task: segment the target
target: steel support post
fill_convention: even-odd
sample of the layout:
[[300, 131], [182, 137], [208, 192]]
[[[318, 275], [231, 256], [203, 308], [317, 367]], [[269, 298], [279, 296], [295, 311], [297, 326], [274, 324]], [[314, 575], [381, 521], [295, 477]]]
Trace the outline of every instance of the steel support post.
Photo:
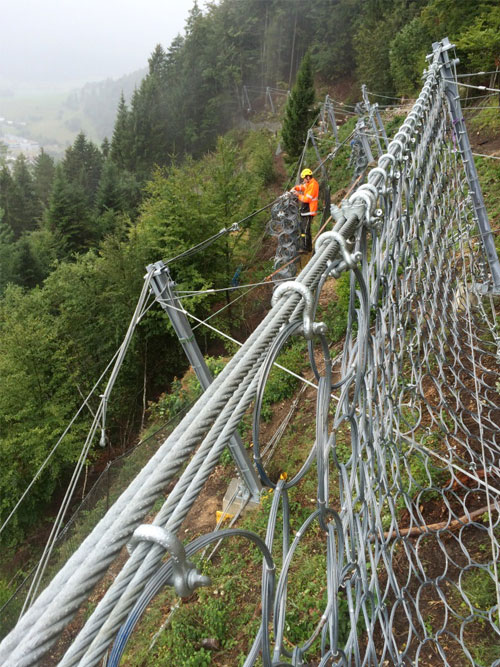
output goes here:
[[445, 90], [461, 155], [464, 165], [481, 236], [491, 273], [494, 292], [500, 294], [500, 264], [496, 250], [493, 236], [487, 213], [469, 140], [462, 112], [458, 90], [452, 67], [458, 60], [450, 61], [448, 50], [455, 47], [446, 38], [439, 42], [433, 43], [433, 53], [439, 52], [439, 61], [441, 65], [441, 74], [445, 81]]
[[364, 119], [360, 119], [356, 125], [356, 132], [361, 142], [366, 156], [369, 163], [373, 161], [374, 159], [371, 149], [370, 143], [368, 137], [366, 133], [367, 128]]
[[274, 115], [275, 112], [275, 109], [274, 104], [272, 98], [271, 92], [269, 87], [267, 87], [266, 90], [266, 101], [268, 101], [271, 109], [271, 111]]
[[320, 164], [322, 178], [326, 180], [327, 176], [326, 171], [324, 165], [324, 160], [323, 162], [314, 137], [313, 131], [310, 128], [308, 131], [308, 138], [311, 142], [315, 151], [318, 161]]
[[387, 150], [389, 145], [389, 143], [388, 139], [382, 119], [380, 115], [380, 113], [379, 108], [377, 103], [376, 102], [373, 106], [378, 125], [381, 134], [384, 140], [385, 146], [385, 150]]
[[374, 116], [374, 106], [370, 103], [367, 91], [367, 88], [365, 84], [362, 84], [362, 94], [365, 108], [368, 114], [370, 122], [377, 146], [379, 155], [380, 157], [384, 151], [383, 151], [379, 135], [379, 129], [377, 125], [376, 120]]
[[252, 109], [248, 94], [247, 86], [245, 85], [243, 86], [243, 90], [242, 97], [243, 105], [244, 107], [246, 103], [246, 109], [249, 113]]
[[[148, 271], [152, 268], [154, 269], [151, 281], [152, 289], [160, 304], [167, 313], [187, 357], [204, 391], [213, 382], [213, 377], [207, 366], [183, 308], [175, 293], [174, 287], [175, 283], [171, 278], [168, 267], [162, 260], [147, 267]], [[228, 445], [234, 461], [250, 495], [250, 500], [258, 503], [262, 487], [258, 476], [238, 434], [233, 434]]]
[[328, 94], [325, 99], [325, 105], [330, 121], [334, 135], [336, 146], [339, 142], [338, 137], [338, 131], [333, 105]]

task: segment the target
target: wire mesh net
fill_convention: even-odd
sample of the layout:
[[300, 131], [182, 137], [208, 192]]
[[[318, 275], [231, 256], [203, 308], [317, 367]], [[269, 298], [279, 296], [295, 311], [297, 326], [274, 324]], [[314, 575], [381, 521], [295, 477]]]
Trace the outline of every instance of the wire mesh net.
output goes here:
[[[359, 265], [353, 269], [347, 331], [338, 382], [333, 384], [326, 342], [323, 337], [325, 370], [318, 383], [315, 444], [302, 468], [273, 484], [260, 457], [257, 427], [253, 434], [257, 465], [264, 483], [275, 488], [265, 543], [271, 548], [283, 522], [283, 533], [294, 537], [277, 556], [281, 565], [276, 585], [264, 567], [261, 630], [244, 665], [254, 664], [260, 651], [264, 664], [306, 664], [309, 656], [319, 665], [500, 664], [498, 557], [500, 537], [499, 502], [499, 440], [500, 403], [498, 383], [499, 341], [496, 326], [495, 296], [485, 294], [490, 279], [462, 157], [445, 93], [445, 82], [436, 69], [415, 111], [412, 123], [395, 138], [400, 149], [368, 178], [368, 185], [353, 195], [353, 202], [372, 194], [376, 207], [353, 237]], [[307, 534], [317, 522], [325, 535], [314, 547], [324, 549], [325, 577], [310, 584], [327, 593], [325, 606], [310, 636], [292, 648], [289, 641], [293, 583], [289, 578]], [[317, 497], [305, 522], [294, 535], [289, 510], [288, 491], [310, 473], [317, 474]], [[290, 336], [302, 330], [298, 321], [282, 329], [263, 364], [255, 414], [256, 420], [267, 372]], [[150, 598], [143, 594], [120, 635], [120, 651], [115, 647], [112, 658], [117, 660], [127, 634]], [[340, 252], [323, 273], [317, 290], [325, 285], [329, 272], [347, 268], [351, 246], [345, 243], [343, 267]], [[150, 586], [156, 591], [167, 581], [165, 575]], [[282, 207], [275, 208], [275, 221], [283, 217]]]
[[[197, 444], [197, 451], [154, 521], [174, 548], [174, 536], [247, 408], [262, 395], [267, 372], [292, 334], [319, 335], [324, 364], [313, 363], [318, 384], [315, 441], [300, 471], [291, 471], [275, 485], [265, 540], [249, 531], [224, 530], [197, 538], [184, 549], [188, 558], [215, 541], [237, 537], [251, 540], [263, 554], [261, 626], [244, 664], [253, 666], [261, 653], [263, 665], [304, 664], [312, 648], [316, 665], [500, 664], [499, 579], [499, 418], [497, 298], [488, 292], [490, 277], [457, 130], [448, 105], [445, 80], [435, 60], [409, 118], [366, 181], [336, 215], [335, 230], [318, 238], [315, 255], [290, 288], [294, 295], [280, 303], [288, 286], [276, 287], [274, 309], [206, 392], [203, 408], [187, 416], [160, 449], [164, 450], [138, 480], [146, 487], [146, 472], [162, 490]], [[60, 664], [96, 664], [104, 655], [127, 617], [108, 665], [116, 664], [138, 614], [163, 584], [172, 582], [172, 559], [162, 564], [164, 549], [145, 541], [137, 547]], [[309, 582], [327, 595], [310, 636], [290, 647], [292, 580], [289, 575], [313, 524], [323, 532], [315, 547], [324, 552], [324, 578]], [[315, 306], [329, 275], [351, 268], [350, 306], [340, 372], [332, 373], [325, 328], [314, 322]], [[36, 617], [36, 627], [27, 629], [28, 641], [14, 633], [3, 646], [13, 665], [18, 656], [31, 654], [24, 664], [33, 664], [57, 631], [48, 618], [54, 604], [47, 594], [24, 623]], [[139, 507], [128, 508], [110, 519], [109, 535], [95, 537], [100, 568], [104, 570], [115, 545], [124, 543], [142, 519]], [[300, 509], [306, 520], [294, 534], [286, 494], [308, 474], [315, 474], [316, 497]], [[255, 453], [262, 479], [273, 484], [266, 472], [267, 461]], [[61, 586], [55, 597], [70, 606], [72, 594]], [[283, 537], [280, 554], [270, 555], [280, 529]], [[151, 505], [142, 488], [135, 493], [144, 508]], [[186, 559], [183, 591], [193, 569]], [[83, 595], [90, 588], [79, 572]], [[274, 233], [288, 235], [290, 230], [276, 227]], [[275, 574], [272, 558], [282, 566]], [[309, 295], [317, 287], [315, 304]]]
[[[492, 646], [500, 646], [497, 565], [500, 538], [499, 505], [499, 440], [498, 343], [494, 299], [480, 293], [488, 275], [463, 166], [441, 79], [432, 80], [429, 94], [408, 145], [393, 162], [377, 195], [379, 208], [357, 242], [363, 256], [362, 269], [351, 277], [351, 310], [344, 353], [343, 374], [362, 369], [360, 381], [354, 377], [343, 387], [335, 413], [331, 439], [323, 449], [339, 479], [338, 529], [332, 532], [330, 548], [336, 553], [331, 588], [333, 605], [341, 593], [349, 599], [350, 634], [344, 645], [339, 645], [335, 613], [329, 616], [328, 642], [331, 657], [340, 656], [350, 664], [416, 664], [461, 664], [466, 658], [479, 665], [474, 650], [479, 630]], [[500, 650], [490, 654], [500, 660]]]

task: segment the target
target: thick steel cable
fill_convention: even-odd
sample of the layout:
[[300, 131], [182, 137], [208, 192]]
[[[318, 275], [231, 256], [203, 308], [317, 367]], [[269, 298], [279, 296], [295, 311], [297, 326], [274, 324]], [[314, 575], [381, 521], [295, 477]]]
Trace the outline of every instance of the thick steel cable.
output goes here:
[[[140, 566], [141, 573], [139, 582], [133, 581], [132, 588], [127, 591], [133, 572], [138, 569], [137, 563], [133, 563], [133, 556], [129, 561], [95, 611], [87, 623], [84, 630], [67, 653], [61, 664], [66, 665], [74, 664], [78, 661], [82, 664], [93, 664], [101, 657], [116, 631], [120, 626], [126, 611], [130, 609], [150, 575], [151, 569], [155, 567], [161, 550], [152, 548], [150, 552], [150, 561], [144, 566]], [[232, 418], [229, 422], [233, 431], [226, 433], [227, 439], [220, 444], [211, 468], [202, 477], [204, 482], [215, 464], [218, 457], [255, 394], [255, 387], [251, 392], [246, 394], [245, 402], [234, 414], [239, 415], [236, 421]], [[247, 381], [257, 373], [259, 366], [253, 357], [246, 362]], [[328, 261], [328, 255], [335, 252], [334, 246], [339, 245], [334, 242], [329, 246], [325, 245], [322, 252], [317, 255], [318, 260]], [[225, 414], [231, 412], [234, 408], [233, 404], [227, 402], [227, 397], [223, 396], [220, 400], [224, 410], [220, 421], [224, 424], [227, 418]], [[89, 647], [90, 654], [87, 663], [87, 656], [83, 657], [83, 645], [88, 645], [92, 636], [96, 636], [96, 647]], [[305, 281], [310, 273], [315, 278], [322, 273], [317, 266], [303, 271]], [[161, 523], [164, 518], [171, 503], [170, 498], [156, 519]], [[125, 595], [125, 602], [116, 613], [111, 611], [121, 595]], [[345, 224], [346, 229], [352, 229], [357, 221], [356, 216]], [[179, 482], [179, 488], [175, 488], [172, 493], [172, 499], [185, 483], [183, 477]], [[113, 613], [112, 622], [103, 626], [102, 619]], [[134, 554], [137, 561], [144, 555], [139, 547]], [[201, 485], [191, 498], [192, 503], [201, 488]], [[246, 387], [237, 385], [236, 390], [241, 392]], [[257, 342], [252, 349], [258, 350]], [[279, 328], [275, 323], [275, 331]], [[97, 636], [98, 631], [102, 638]], [[171, 527], [170, 523], [166, 524]]]
[[[66, 624], [96, 582], [104, 572], [158, 495], [182, 464], [206, 426], [214, 410], [222, 408], [227, 398], [212, 398], [220, 385], [232, 374], [232, 386], [237, 387], [241, 380], [237, 370], [233, 374], [233, 370], [243, 358], [246, 363], [243, 373], [255, 363], [255, 356], [245, 357], [247, 351], [260, 336], [262, 345], [268, 345], [281, 325], [297, 307], [298, 297], [292, 294], [286, 302], [273, 310], [216, 379], [205, 395], [206, 402], [199, 415], [188, 414], [150, 462], [96, 528], [18, 624], [15, 629], [0, 645], [0, 659], [13, 660], [12, 664], [33, 664], [47, 649], [53, 640]], [[303, 272], [304, 284], [312, 284], [321, 274], [325, 265], [336, 251], [334, 242], [329, 247], [325, 246]], [[181, 434], [185, 434], [187, 442], [176, 447]], [[122, 507], [128, 507], [125, 517], [122, 513]], [[354, 228], [356, 222], [349, 224]], [[132, 503], [135, 510], [129, 508]], [[185, 430], [191, 437], [186, 436]]]
[[[352, 273], [350, 306], [342, 365], [343, 381], [330, 432], [327, 425], [324, 380], [318, 393], [316, 444], [312, 451], [319, 458], [318, 509], [314, 509], [289, 546], [289, 514], [283, 510], [283, 567], [273, 602], [274, 664], [301, 664], [315, 637], [321, 637], [321, 664], [414, 664], [429, 646], [445, 662], [449, 637], [459, 644], [468, 660], [473, 662], [467, 638], [470, 624], [480, 618], [484, 630], [497, 637], [493, 607], [486, 611], [475, 609], [465, 582], [469, 571], [487, 576], [493, 564], [486, 554], [479, 559], [472, 546], [480, 539], [499, 547], [496, 535], [500, 505], [497, 495], [490, 494], [490, 528], [486, 530], [473, 511], [499, 476], [499, 404], [495, 388], [497, 343], [482, 326], [481, 308], [472, 302], [483, 298], [476, 284], [489, 284], [488, 266], [481, 245], [470, 239], [477, 224], [451, 122], [437, 55], [429, 68], [422, 93], [388, 150], [336, 218], [335, 231], [318, 240], [317, 252], [297, 280], [314, 289], [333, 260], [343, 254], [334, 234], [350, 239], [356, 232], [356, 248], [363, 258], [360, 269]], [[173, 497], [184, 497], [170, 526], [182, 518], [184, 502], [189, 502], [251, 395], [256, 391], [257, 371], [249, 378], [247, 361], [257, 365], [266, 357], [280, 328], [302, 314], [303, 302], [293, 293], [277, 303], [270, 314], [207, 392], [210, 408], [185, 419], [177, 435], [188, 449], [206, 435], [212, 458], [191, 477], [196, 465], [167, 502], [164, 515], [172, 510]], [[328, 602], [309, 640], [290, 651], [284, 649], [288, 571], [304, 530], [322, 516], [321, 526], [326, 533]], [[16, 637], [21, 647], [7, 654], [6, 664], [34, 664], [34, 652], [40, 656], [51, 640], [36, 641], [43, 622], [31, 615], [34, 629]], [[105, 649], [95, 627], [100, 617], [96, 613], [72, 657], [93, 665]], [[138, 568], [129, 567], [125, 589], [111, 593], [124, 614], [147, 584]], [[431, 631], [424, 620], [427, 598], [445, 606], [445, 625], [437, 632]], [[266, 616], [244, 665], [253, 665], [261, 647], [269, 645]], [[442, 503], [442, 520], [437, 528], [425, 519], [429, 492]], [[217, 420], [224, 406], [234, 396], [237, 413], [227, 429]], [[147, 472], [188, 453], [171, 441], [172, 457], [164, 453]], [[340, 598], [347, 603], [348, 633], [341, 637], [339, 621]], [[328, 487], [332, 475], [337, 478], [338, 508], [330, 505]], [[271, 512], [267, 533], [272, 545], [278, 512]], [[122, 545], [132, 528], [116, 519]], [[436, 575], [419, 555], [431, 552]], [[43, 611], [52, 616], [54, 609], [42, 593]], [[466, 613], [456, 611], [455, 595], [465, 602]], [[158, 558], [153, 549], [143, 548], [151, 564]], [[129, 497], [146, 501], [134, 485]], [[274, 491], [278, 495], [286, 497], [285, 482]], [[63, 594], [57, 594], [55, 607], [69, 599]], [[458, 551], [449, 551], [450, 539], [458, 543]], [[105, 541], [93, 540], [93, 545], [109, 548]], [[482, 393], [479, 409], [475, 387]], [[469, 350], [462, 345], [468, 331]], [[472, 471], [465, 482], [461, 470]], [[351, 264], [345, 247], [344, 264]], [[110, 621], [105, 634], [114, 630]], [[245, 383], [237, 397], [239, 383]]]

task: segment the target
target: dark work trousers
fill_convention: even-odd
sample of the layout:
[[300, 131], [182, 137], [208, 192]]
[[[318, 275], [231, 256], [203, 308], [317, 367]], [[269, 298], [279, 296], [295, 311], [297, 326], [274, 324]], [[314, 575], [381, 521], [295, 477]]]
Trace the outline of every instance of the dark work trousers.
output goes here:
[[301, 212], [301, 231], [300, 229], [301, 237], [301, 248], [308, 252], [312, 252], [311, 222], [311, 216], [303, 214], [309, 213], [309, 203], [302, 203]]

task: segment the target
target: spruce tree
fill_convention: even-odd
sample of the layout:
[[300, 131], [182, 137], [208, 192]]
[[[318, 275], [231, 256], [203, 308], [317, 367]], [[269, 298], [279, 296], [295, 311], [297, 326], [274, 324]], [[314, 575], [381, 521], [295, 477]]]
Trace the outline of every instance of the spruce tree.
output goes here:
[[288, 99], [285, 111], [282, 130], [282, 136], [284, 147], [290, 159], [296, 159], [300, 154], [306, 139], [307, 133], [316, 113], [314, 108], [315, 96], [312, 65], [309, 51], [303, 58], [297, 75], [297, 79]]
[[68, 180], [62, 165], [57, 165], [56, 170], [53, 189], [46, 217], [49, 228], [59, 239], [60, 247], [64, 255], [85, 250], [89, 247], [92, 235], [90, 228], [90, 218], [86, 194], [81, 186]]
[[42, 148], [38, 156], [36, 157], [33, 170], [34, 180], [34, 186], [38, 197], [44, 207], [47, 207], [52, 187], [55, 170], [54, 160]]
[[62, 163], [63, 168], [66, 179], [78, 189], [81, 189], [85, 194], [88, 206], [93, 207], [100, 179], [103, 160], [102, 154], [97, 146], [87, 139], [84, 133], [80, 132], [76, 138], [73, 145], [66, 150], [65, 157]]
[[126, 104], [123, 92], [122, 92], [119, 104], [111, 142], [111, 157], [116, 165], [122, 169], [126, 169], [131, 170], [133, 163], [133, 141], [132, 122], [131, 115]]

